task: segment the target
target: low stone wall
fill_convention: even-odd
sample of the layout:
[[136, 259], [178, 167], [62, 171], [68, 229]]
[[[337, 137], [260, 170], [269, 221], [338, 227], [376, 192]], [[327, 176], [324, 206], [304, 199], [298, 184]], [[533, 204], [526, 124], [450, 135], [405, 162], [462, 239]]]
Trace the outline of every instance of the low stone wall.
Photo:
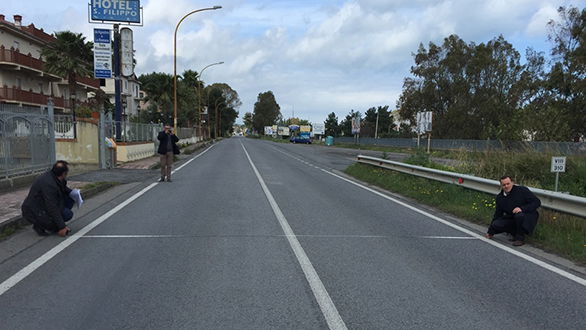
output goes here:
[[96, 123], [90, 120], [79, 118], [77, 124], [77, 139], [56, 139], [55, 147], [56, 151], [56, 159], [68, 161], [68, 162], [78, 164], [98, 165], [99, 161], [98, 127]]
[[138, 160], [150, 157], [155, 155], [155, 142], [126, 143], [119, 142], [117, 145], [117, 162], [129, 162]]

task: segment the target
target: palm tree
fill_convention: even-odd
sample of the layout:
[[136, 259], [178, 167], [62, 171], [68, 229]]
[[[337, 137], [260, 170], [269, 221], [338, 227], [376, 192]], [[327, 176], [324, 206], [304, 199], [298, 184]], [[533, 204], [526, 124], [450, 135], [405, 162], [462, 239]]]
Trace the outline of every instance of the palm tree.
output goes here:
[[91, 77], [93, 73], [92, 71], [93, 57], [93, 43], [85, 41], [85, 37], [83, 37], [81, 33], [77, 34], [70, 31], [55, 32], [55, 41], [46, 45], [43, 49], [41, 53], [46, 63], [45, 68], [47, 72], [66, 78], [68, 81], [70, 100], [70, 105], [74, 120], [75, 122], [75, 92], [78, 77]]

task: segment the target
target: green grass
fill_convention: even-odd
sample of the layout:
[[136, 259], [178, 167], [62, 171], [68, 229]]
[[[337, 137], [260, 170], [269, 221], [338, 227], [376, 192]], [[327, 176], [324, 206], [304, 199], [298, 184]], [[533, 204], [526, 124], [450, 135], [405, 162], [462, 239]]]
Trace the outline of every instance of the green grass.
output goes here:
[[93, 183], [88, 183], [81, 187], [82, 194], [85, 191], [92, 190], [96, 188], [100, 188], [100, 190], [104, 190], [114, 186], [119, 185], [119, 183], [117, 182], [91, 182]]
[[[360, 180], [400, 194], [459, 217], [475, 223], [488, 226], [494, 213], [494, 195], [478, 192], [454, 185], [417, 177], [372, 166], [358, 163], [346, 168], [346, 173]], [[534, 234], [528, 238], [528, 242], [545, 250], [562, 256], [581, 264], [586, 264], [586, 219], [565, 214], [561, 214], [550, 210], [541, 208], [539, 222]]]
[[[551, 158], [560, 154], [549, 152], [540, 152], [530, 149], [520, 152], [493, 151], [474, 152], [466, 150], [434, 150], [428, 155], [424, 149], [405, 148], [365, 145], [358, 145], [350, 143], [336, 143], [335, 147], [341, 147], [368, 150], [380, 151], [384, 154], [390, 152], [398, 152], [412, 155], [406, 162], [411, 164], [471, 175], [496, 180], [505, 174], [511, 176], [515, 182], [527, 186], [549, 190], [555, 190], [555, 174], [550, 172]], [[571, 155], [567, 156], [566, 173], [560, 173], [559, 190], [573, 195], [586, 197], [586, 155]], [[444, 166], [428, 161], [431, 157], [457, 160], [460, 165], [453, 167]]]

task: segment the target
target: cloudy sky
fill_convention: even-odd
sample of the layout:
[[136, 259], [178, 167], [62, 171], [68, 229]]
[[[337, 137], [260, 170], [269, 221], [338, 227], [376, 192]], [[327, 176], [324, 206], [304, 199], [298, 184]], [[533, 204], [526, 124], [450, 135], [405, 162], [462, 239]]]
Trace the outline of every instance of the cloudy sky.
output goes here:
[[[325, 0], [321, 1], [299, 0], [219, 0], [215, 2], [192, 0], [141, 0], [144, 11], [144, 27], [133, 27], [137, 62], [136, 73], [173, 72], [173, 35], [176, 24], [182, 16], [196, 9], [220, 5], [222, 9], [197, 13], [187, 18], [179, 27], [177, 52], [178, 74], [187, 69], [199, 71], [208, 64], [221, 61], [226, 63], [206, 69], [202, 79], [207, 83], [226, 82], [238, 92], [242, 101], [240, 116], [252, 110], [259, 93], [272, 90], [285, 118], [293, 116], [312, 121], [324, 121], [328, 113], [333, 112], [341, 119], [353, 109], [363, 112], [373, 106], [389, 105], [394, 108], [402, 86], [413, 62], [412, 54], [420, 43], [439, 42], [449, 34], [457, 34], [466, 41], [485, 42], [501, 34], [523, 54], [528, 46], [548, 54], [550, 47], [547, 38], [547, 21], [557, 18], [556, 7], [572, 5], [584, 9], [586, 0]], [[108, 25], [88, 24], [88, 0], [25, 0], [2, 0], [0, 11], [10, 22], [14, 14], [21, 14], [25, 25], [32, 23], [48, 32], [69, 30], [82, 33], [92, 40], [92, 28], [108, 28]]]

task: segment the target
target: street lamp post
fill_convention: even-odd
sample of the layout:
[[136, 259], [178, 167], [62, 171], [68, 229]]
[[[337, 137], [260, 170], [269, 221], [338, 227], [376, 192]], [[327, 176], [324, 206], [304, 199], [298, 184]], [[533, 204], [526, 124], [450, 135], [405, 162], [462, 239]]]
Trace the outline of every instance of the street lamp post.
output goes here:
[[179, 27], [183, 20], [189, 16], [195, 13], [202, 11], [210, 10], [214, 10], [222, 8], [221, 6], [214, 6], [212, 7], [195, 10], [183, 16], [177, 24], [174, 34], [174, 128], [177, 132], [177, 78], [176, 67], [177, 67], [176, 63], [177, 33]]
[[201, 97], [203, 86], [203, 81], [201, 78], [203, 74], [204, 71], [209, 67], [216, 65], [224, 64], [223, 60], [222, 62], [213, 63], [206, 66], [199, 72], [198, 77], [199, 75], [199, 79], [202, 83], [202, 87], [198, 88], [198, 120], [200, 127], [200, 132], [203, 132], [203, 128], [201, 126]]

